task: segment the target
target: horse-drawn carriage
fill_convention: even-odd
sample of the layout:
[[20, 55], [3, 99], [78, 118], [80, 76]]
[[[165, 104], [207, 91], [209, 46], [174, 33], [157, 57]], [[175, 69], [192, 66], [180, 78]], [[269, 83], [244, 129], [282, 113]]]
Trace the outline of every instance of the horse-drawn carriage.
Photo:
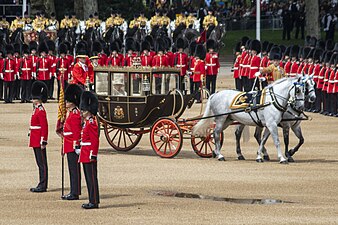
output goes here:
[[[166, 158], [171, 158], [176, 156], [181, 150], [183, 143], [183, 139], [190, 139], [192, 147], [197, 154], [202, 157], [211, 157], [214, 146], [212, 127], [209, 131], [209, 135], [204, 138], [196, 138], [191, 135], [191, 129], [196, 124], [196, 120], [185, 120], [180, 118], [186, 109], [191, 107], [195, 99], [193, 94], [185, 95], [182, 94], [182, 83], [180, 75], [180, 70], [175, 68], [130, 68], [108, 67], [97, 67], [95, 70], [95, 81], [94, 90], [98, 96], [99, 104], [99, 108], [98, 119], [103, 128], [108, 143], [117, 151], [128, 151], [134, 148], [140, 141], [144, 134], [150, 133], [150, 141], [152, 148], [157, 155]], [[203, 91], [202, 97], [208, 94]]]

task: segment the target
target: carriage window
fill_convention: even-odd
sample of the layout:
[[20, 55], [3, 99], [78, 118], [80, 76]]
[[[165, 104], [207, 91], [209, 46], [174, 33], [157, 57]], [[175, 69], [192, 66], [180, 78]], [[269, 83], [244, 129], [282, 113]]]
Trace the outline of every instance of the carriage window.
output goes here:
[[179, 88], [178, 84], [179, 80], [179, 78], [178, 74], [171, 74], [165, 73], [167, 74], [153, 74], [152, 91], [152, 93], [157, 94], [166, 94], [170, 91], [169, 90], [177, 89]]
[[108, 83], [108, 73], [106, 72], [95, 72], [95, 90], [98, 95], [108, 95], [109, 90]]
[[142, 93], [142, 77], [143, 75], [139, 73], [132, 73], [130, 74], [131, 78], [131, 92], [133, 96], [140, 96]]
[[111, 91], [112, 89], [111, 95], [116, 96], [127, 96], [128, 86], [128, 74], [126, 73], [112, 73]]

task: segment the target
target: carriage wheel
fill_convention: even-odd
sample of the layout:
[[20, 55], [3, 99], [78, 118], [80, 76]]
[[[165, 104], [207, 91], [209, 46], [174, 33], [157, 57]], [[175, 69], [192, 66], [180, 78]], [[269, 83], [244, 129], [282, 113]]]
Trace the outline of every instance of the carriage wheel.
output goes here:
[[115, 150], [120, 151], [128, 151], [132, 149], [140, 142], [142, 135], [141, 133], [136, 133], [135, 131], [137, 130], [126, 129], [122, 129], [116, 128], [106, 123], [104, 125], [104, 130], [106, 138], [108, 142]]
[[[199, 137], [191, 136], [191, 144], [194, 151], [197, 155], [203, 158], [210, 158], [213, 156], [213, 152], [216, 146], [215, 143], [213, 129], [212, 130], [211, 129], [206, 137]], [[220, 134], [220, 142], [221, 146], [223, 145], [224, 135], [224, 134], [222, 131]]]
[[183, 137], [182, 132], [180, 128], [175, 121], [165, 118], [164, 119], [160, 119], [156, 121], [153, 125], [151, 129], [150, 140], [152, 147], [156, 154], [163, 158], [172, 158], [176, 156], [180, 151], [182, 147], [183, 141]]

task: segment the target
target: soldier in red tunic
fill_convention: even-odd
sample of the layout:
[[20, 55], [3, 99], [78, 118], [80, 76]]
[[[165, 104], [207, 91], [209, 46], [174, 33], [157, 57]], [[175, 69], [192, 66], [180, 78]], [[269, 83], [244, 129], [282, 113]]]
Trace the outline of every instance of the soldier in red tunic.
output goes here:
[[47, 101], [48, 95], [48, 89], [45, 83], [40, 81], [35, 81], [32, 86], [33, 111], [31, 118], [29, 137], [30, 137], [29, 146], [33, 148], [37, 165], [39, 169], [39, 184], [34, 188], [29, 189], [32, 192], [46, 192], [48, 184], [48, 171], [46, 151], [46, 147], [48, 139], [48, 126], [47, 115], [42, 103]]
[[300, 48], [298, 45], [294, 45], [293, 47], [292, 45], [291, 51], [291, 55], [290, 53], [291, 59], [291, 63], [290, 72], [288, 76], [291, 77], [295, 77], [297, 76], [297, 72], [299, 67], [299, 59], [298, 59]]
[[14, 47], [11, 45], [6, 45], [6, 50], [7, 56], [5, 60], [4, 61], [3, 71], [4, 89], [4, 97], [5, 103], [13, 103], [14, 95], [14, 85], [15, 77], [17, 70], [16, 64], [13, 55], [14, 51]]
[[5, 51], [4, 46], [0, 46], [0, 100], [3, 100], [3, 72], [5, 57], [4, 59], [5, 53]]
[[36, 42], [35, 41], [31, 41], [29, 44], [30, 56], [30, 60], [31, 58], [33, 68], [32, 71], [32, 75], [33, 79], [36, 79], [36, 67], [38, 59], [39, 57], [35, 54], [37, 54], [37, 48], [38, 46]]
[[23, 57], [20, 62], [19, 71], [21, 83], [21, 91], [22, 89], [21, 98], [21, 103], [28, 102], [30, 102], [31, 89], [32, 83], [31, 84], [32, 79], [32, 75], [33, 65], [31, 59], [31, 57], [29, 57], [29, 46], [25, 44], [22, 47]]
[[79, 160], [83, 165], [89, 198], [89, 203], [81, 205], [85, 209], [89, 209], [98, 208], [100, 202], [99, 197], [99, 191], [97, 175], [97, 158], [99, 146], [98, 126], [97, 121], [95, 117], [97, 115], [98, 107], [98, 99], [92, 92], [84, 91], [81, 97], [80, 110], [81, 110], [84, 123], [82, 130], [81, 139], [81, 148], [80, 153]]
[[202, 44], [198, 44], [196, 47], [195, 59], [195, 63], [193, 75], [194, 88], [194, 92], [196, 95], [195, 99], [197, 100], [197, 103], [201, 103], [201, 97], [200, 88], [202, 88], [206, 74], [205, 68], [205, 64], [204, 60], [206, 55], [206, 51], [203, 45]]
[[184, 91], [186, 90], [185, 83], [185, 79], [184, 79], [187, 73], [188, 65], [188, 56], [184, 51], [184, 50], [187, 46], [187, 42], [186, 40], [182, 38], [178, 38], [176, 42], [176, 47], [178, 51], [175, 53], [174, 60], [174, 66], [175, 66], [180, 69], [180, 82], [182, 90]]
[[56, 74], [56, 62], [57, 58], [55, 55], [55, 42], [51, 40], [49, 40], [47, 41], [48, 51], [48, 57], [50, 61], [51, 66], [50, 67], [51, 78], [49, 84], [49, 99], [56, 99], [53, 97], [54, 91], [54, 85]]
[[189, 71], [187, 72], [189, 76], [190, 90], [190, 94], [193, 94], [194, 90], [193, 75], [194, 70], [195, 66], [195, 56], [194, 58], [197, 43], [195, 42], [197, 41], [194, 41], [190, 43], [189, 48], [189, 59], [188, 63]]
[[61, 85], [61, 81], [62, 79], [64, 83], [64, 87], [67, 88], [68, 84], [68, 81], [70, 77], [71, 63], [67, 57], [67, 45], [63, 43], [61, 45], [60, 43], [58, 50], [59, 52], [59, 56], [56, 60], [56, 73], [58, 89], [57, 92], [57, 99], [59, 99]]
[[[152, 62], [152, 66], [155, 67], [168, 67], [169, 64], [167, 56], [164, 54], [165, 48], [165, 43], [161, 40], [163, 39], [159, 39], [156, 41], [157, 49], [157, 55], [154, 56]], [[156, 94], [165, 94], [163, 93], [162, 92], [162, 84], [166, 84], [165, 83], [162, 79], [166, 79], [165, 78], [166, 75], [162, 74], [154, 74], [155, 80], [155, 88]]]
[[71, 83], [80, 85], [84, 90], [87, 85], [88, 72], [87, 57], [88, 59], [87, 52], [87, 51], [84, 46], [82, 46], [77, 48], [77, 53], [76, 57], [78, 60], [78, 62], [74, 65], [72, 73], [73, 77], [71, 78], [73, 78]]
[[40, 55], [40, 57], [37, 62], [36, 70], [37, 76], [37, 80], [42, 81], [46, 84], [49, 89], [50, 87], [50, 82], [52, 73], [51, 70], [52, 63], [49, 58], [47, 54], [48, 52], [48, 47], [45, 42], [43, 42], [39, 44], [38, 51]]
[[110, 49], [111, 55], [107, 58], [106, 63], [107, 66], [119, 67], [122, 66], [122, 63], [118, 54], [119, 50], [119, 46], [117, 42], [112, 42], [110, 45]]
[[233, 73], [234, 73], [233, 77], [235, 80], [235, 86], [236, 90], [241, 91], [242, 91], [243, 87], [241, 76], [239, 74], [239, 70], [241, 59], [241, 51], [240, 46], [241, 48], [241, 42], [238, 42], [234, 50], [235, 54], [235, 60], [232, 70], [233, 68]]
[[141, 66], [146, 67], [151, 67], [152, 65], [152, 61], [153, 57], [150, 54], [150, 46], [149, 42], [145, 41], [144, 40], [141, 44]]
[[256, 76], [256, 75], [259, 71], [261, 58], [257, 55], [260, 53], [261, 49], [261, 45], [260, 41], [256, 40], [253, 40], [251, 43], [250, 49], [251, 49], [250, 67], [249, 74], [249, 82], [250, 90], [254, 89], [254, 84], [257, 89], [261, 88], [259, 86], [259, 81], [255, 82]]
[[219, 61], [219, 56], [217, 52], [215, 52], [216, 48], [217, 48], [217, 44], [214, 40], [210, 39], [208, 40], [207, 40], [206, 44], [208, 52], [206, 55], [205, 61], [206, 67], [206, 87], [209, 91], [211, 95], [212, 94], [215, 93], [216, 87], [216, 81], [220, 66]]
[[78, 109], [80, 102], [81, 95], [83, 91], [79, 86], [75, 84], [70, 84], [67, 88], [65, 92], [65, 96], [67, 112], [67, 118], [66, 118], [63, 130], [63, 154], [67, 154], [68, 167], [69, 171], [70, 183], [70, 193], [66, 195], [61, 197], [64, 200], [78, 200], [81, 193], [81, 176], [79, 160], [80, 148], [80, 144], [82, 125], [80, 110]]
[[14, 58], [16, 66], [16, 71], [14, 85], [14, 95], [13, 99], [17, 100], [21, 100], [20, 92], [21, 93], [20, 77], [18, 69], [20, 65], [21, 57], [21, 45], [17, 43], [16, 43], [12, 46], [14, 46]]

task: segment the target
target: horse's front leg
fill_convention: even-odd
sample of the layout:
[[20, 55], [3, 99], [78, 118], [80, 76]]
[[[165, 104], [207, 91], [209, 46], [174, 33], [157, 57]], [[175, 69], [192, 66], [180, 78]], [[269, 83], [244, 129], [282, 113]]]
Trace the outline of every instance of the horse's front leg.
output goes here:
[[245, 125], [241, 124], [242, 125], [238, 125], [235, 132], [236, 140], [236, 152], [238, 156], [238, 160], [245, 160], [245, 159], [241, 152], [240, 141], [240, 139], [242, 135], [242, 133], [244, 129]]
[[287, 161], [284, 157], [281, 151], [280, 145], [280, 141], [278, 135], [278, 128], [276, 123], [271, 123], [273, 124], [267, 124], [267, 128], [268, 128], [270, 132], [277, 150], [278, 160], [279, 158], [280, 163], [287, 163]]
[[221, 161], [225, 161], [224, 157], [220, 152], [221, 148], [220, 139], [221, 132], [229, 126], [232, 122], [227, 116], [223, 116], [225, 117], [220, 117], [215, 119], [216, 125], [214, 131], [215, 144], [216, 146], [214, 153], [215, 153], [215, 158], [217, 155], [218, 160]]
[[[270, 131], [267, 129], [264, 130], [263, 138], [261, 140], [257, 154], [257, 156], [256, 161], [259, 162], [263, 162], [263, 160], [261, 154], [262, 156], [262, 152], [264, 148], [264, 146], [270, 135]], [[269, 157], [269, 159], [267, 161], [271, 159]]]
[[302, 134], [301, 125], [300, 127], [300, 122], [298, 123], [291, 127], [291, 128], [294, 133], [298, 138], [299, 140], [298, 144], [293, 148], [295, 149], [290, 149], [290, 151], [288, 151], [288, 153], [291, 159], [293, 160], [292, 156], [297, 152], [304, 142], [304, 138]]

